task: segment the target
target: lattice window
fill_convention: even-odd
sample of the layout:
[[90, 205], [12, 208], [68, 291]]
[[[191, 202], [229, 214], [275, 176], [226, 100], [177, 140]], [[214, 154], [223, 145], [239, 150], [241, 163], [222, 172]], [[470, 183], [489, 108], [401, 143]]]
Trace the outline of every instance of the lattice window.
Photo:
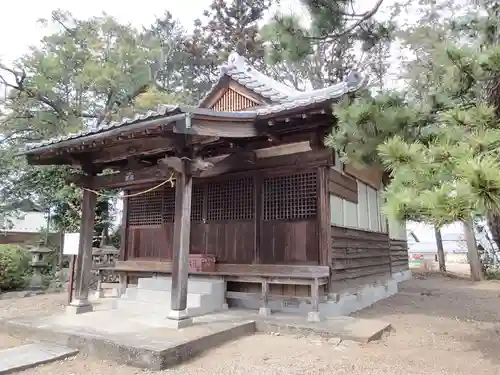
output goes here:
[[299, 174], [266, 178], [263, 185], [263, 212], [264, 220], [295, 220], [311, 218], [316, 216], [317, 210], [317, 174], [314, 172], [308, 172]]
[[[163, 190], [155, 190], [150, 192], [136, 196], [128, 198], [128, 224], [131, 226], [157, 225], [162, 224], [162, 202]], [[133, 193], [137, 191], [132, 191], [129, 193]]]
[[175, 213], [175, 187], [172, 187], [168, 186], [163, 189], [162, 194], [163, 192], [163, 222], [172, 222], [174, 221]]
[[197, 222], [203, 222], [203, 209], [205, 189], [205, 185], [197, 184], [193, 186], [192, 197], [191, 220]]
[[244, 178], [218, 182], [208, 183], [207, 188], [207, 220], [212, 221], [235, 220], [251, 220], [254, 216], [254, 185], [252, 176]]

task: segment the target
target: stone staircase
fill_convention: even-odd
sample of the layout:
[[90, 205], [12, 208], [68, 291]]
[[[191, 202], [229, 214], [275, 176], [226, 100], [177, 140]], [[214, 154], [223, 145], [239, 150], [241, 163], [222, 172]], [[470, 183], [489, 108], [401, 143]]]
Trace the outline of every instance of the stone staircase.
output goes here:
[[[115, 301], [115, 308], [139, 315], [159, 315], [166, 316], [170, 310], [172, 283], [171, 277], [155, 277], [151, 278], [139, 278], [137, 286], [126, 288], [126, 291], [120, 298]], [[224, 309], [225, 297], [225, 287], [223, 279], [194, 278], [190, 277], [188, 280], [188, 289], [187, 302], [188, 316], [194, 317], [222, 310]]]

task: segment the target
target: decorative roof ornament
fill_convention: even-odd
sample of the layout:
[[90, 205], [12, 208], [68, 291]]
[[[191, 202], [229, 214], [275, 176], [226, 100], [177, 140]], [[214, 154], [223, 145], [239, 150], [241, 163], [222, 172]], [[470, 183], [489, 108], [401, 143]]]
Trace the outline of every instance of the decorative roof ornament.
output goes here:
[[348, 89], [354, 89], [359, 88], [364, 80], [364, 78], [359, 72], [355, 71], [351, 71], [344, 79], [344, 81], [346, 84]]
[[242, 67], [246, 65], [246, 61], [245, 57], [239, 54], [238, 52], [234, 51], [232, 52], [231, 52], [228, 58], [228, 65], [238, 67]]

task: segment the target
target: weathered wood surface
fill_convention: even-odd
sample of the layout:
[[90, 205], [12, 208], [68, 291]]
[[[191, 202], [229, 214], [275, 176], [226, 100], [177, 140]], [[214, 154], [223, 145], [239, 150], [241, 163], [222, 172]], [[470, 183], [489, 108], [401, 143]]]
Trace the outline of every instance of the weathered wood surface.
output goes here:
[[373, 167], [367, 168], [356, 168], [349, 164], [345, 164], [344, 169], [345, 173], [350, 175], [354, 177], [376, 189], [380, 189], [382, 182], [383, 171], [379, 169]]
[[165, 223], [158, 225], [140, 226], [128, 227], [127, 236], [126, 256], [125, 259], [130, 260], [140, 258], [148, 259], [149, 258], [165, 260], [171, 260], [173, 255], [172, 249], [173, 245], [174, 223]]
[[[304, 152], [291, 155], [287, 155], [258, 159], [253, 163], [248, 162], [240, 165], [237, 173], [233, 174], [235, 176], [239, 174], [248, 175], [248, 172], [263, 169], [257, 172], [266, 175], [280, 173], [289, 173], [302, 168], [310, 168], [327, 165], [331, 165], [331, 150], [324, 149]], [[171, 176], [171, 173], [162, 166], [155, 165], [150, 167], [146, 167], [138, 170], [128, 171], [98, 176], [91, 179], [84, 176], [76, 176], [72, 177], [73, 182], [79, 185], [84, 185], [96, 189], [114, 189], [154, 183], [162, 181]]]
[[212, 109], [216, 111], [231, 111], [229, 110], [238, 111], [248, 109], [254, 107], [259, 104], [253, 100], [241, 94], [230, 88], [212, 105]]
[[231, 221], [233, 222], [196, 223], [192, 223], [192, 228], [191, 239], [192, 243], [191, 252], [195, 254], [211, 254], [215, 256], [218, 262], [242, 264], [253, 263], [254, 259], [255, 238], [254, 233], [255, 229], [253, 221]]
[[[284, 265], [258, 264], [231, 264], [215, 263], [215, 271], [198, 271], [190, 270], [190, 274], [195, 274], [227, 276], [241, 276], [268, 277], [299, 278], [311, 280], [317, 278], [328, 278], [329, 274], [329, 267], [325, 266]], [[114, 266], [102, 268], [104, 270], [113, 270], [121, 272], [129, 272], [162, 273], [168, 274], [172, 272], [172, 261], [163, 261], [151, 260], [147, 261], [141, 260], [132, 260], [130, 261], [117, 261]]]
[[[266, 103], [270, 103], [270, 101], [252, 91], [228, 77], [224, 77], [218, 84], [209, 96], [203, 100], [203, 102], [199, 105], [204, 108], [211, 108], [216, 111], [237, 111], [252, 107]], [[238, 96], [245, 98], [246, 100], [236, 97]]]
[[357, 181], [353, 178], [343, 174], [331, 168], [328, 171], [328, 178], [329, 182], [328, 187], [329, 193], [352, 202], [358, 203], [358, 194]]
[[409, 269], [408, 246], [406, 240], [400, 240], [390, 239], [390, 246], [391, 268], [393, 273], [407, 270]]
[[330, 251], [331, 247], [330, 214], [330, 201], [328, 190], [329, 188], [328, 167], [321, 167], [317, 169], [318, 175], [317, 203], [318, 209], [317, 221], [318, 225], [318, 248], [319, 264], [328, 266], [331, 264]]
[[80, 239], [77, 260], [76, 258], [75, 273], [75, 294], [73, 298], [75, 303], [82, 305], [88, 304], [89, 289], [92, 278], [92, 269], [93, 265], [92, 250], [93, 235], [97, 197], [95, 194], [87, 190], [84, 190], [81, 206], [82, 210], [82, 215], [80, 229]]
[[[205, 223], [192, 222], [191, 241], [191, 254], [210, 254], [215, 256], [220, 263], [250, 264], [257, 260], [261, 263], [268, 264], [319, 264], [318, 239], [318, 225], [314, 220], [293, 222], [279, 221], [267, 222], [262, 227], [261, 241], [258, 254], [255, 254], [255, 227], [253, 221], [244, 221]], [[149, 259], [172, 260], [172, 253], [174, 226], [172, 222], [159, 225], [134, 227], [128, 227], [126, 260], [139, 259]]]
[[331, 280], [335, 281], [358, 278], [367, 276], [389, 274], [391, 271], [391, 262], [388, 235], [384, 233], [372, 232], [333, 226], [331, 227], [332, 239], [332, 275]]
[[[199, 179], [195, 181], [193, 188], [191, 223], [191, 253], [214, 255], [220, 263], [249, 264], [253, 263], [282, 264], [321, 264], [320, 250], [318, 210], [320, 208], [324, 222], [329, 218], [326, 202], [318, 208], [318, 196], [322, 181], [314, 168], [291, 172], [288, 168], [282, 168], [271, 174], [266, 170], [251, 171], [253, 173], [220, 176], [212, 179]], [[129, 199], [127, 214], [128, 218], [126, 240], [126, 259], [153, 259], [172, 260], [173, 235], [174, 188], [166, 186], [152, 192]], [[329, 232], [328, 228], [322, 239], [327, 247]], [[326, 195], [324, 186], [321, 194]]]
[[193, 163], [187, 160], [182, 160], [182, 171], [176, 175], [175, 202], [175, 215], [174, 224], [172, 277], [171, 310], [182, 311], [187, 309], [187, 293], [188, 277], [191, 228], [192, 191], [193, 181], [190, 170]]
[[267, 221], [263, 223], [258, 258], [261, 263], [268, 264], [319, 264], [318, 237], [318, 224], [316, 220], [310, 220], [284, 221]]
[[[330, 270], [329, 266], [306, 266], [284, 265], [258, 264], [221, 264], [215, 263], [215, 271], [209, 271], [189, 270], [189, 274], [223, 277], [227, 284], [232, 283], [238, 283], [261, 284], [261, 294], [249, 293], [245, 293], [246, 297], [256, 297], [262, 300], [262, 307], [268, 308], [268, 297], [271, 290], [271, 285], [286, 287], [286, 291], [292, 291], [291, 294], [283, 293], [284, 289], [281, 288], [282, 295], [295, 296], [296, 287], [302, 286], [308, 289], [309, 293], [305, 292], [305, 297], [309, 297], [314, 311], [318, 311], [318, 305], [320, 301], [320, 297], [324, 292], [324, 286], [328, 284], [329, 280]], [[106, 271], [114, 271], [118, 273], [135, 275], [148, 274], [152, 275], [157, 274], [171, 274], [173, 269], [172, 262], [150, 261], [127, 261], [123, 262], [119, 261], [114, 267], [109, 267]]]

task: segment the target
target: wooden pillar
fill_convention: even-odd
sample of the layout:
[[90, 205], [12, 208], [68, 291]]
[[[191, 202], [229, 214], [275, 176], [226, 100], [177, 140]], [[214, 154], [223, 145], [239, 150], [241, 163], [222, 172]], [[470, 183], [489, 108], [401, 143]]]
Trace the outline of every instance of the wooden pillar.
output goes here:
[[183, 320], [187, 320], [187, 297], [188, 275], [189, 264], [188, 260], [190, 245], [191, 209], [192, 191], [192, 185], [191, 166], [189, 161], [183, 160], [181, 173], [177, 173], [176, 182], [175, 210], [172, 273], [171, 310], [167, 318], [179, 321]]
[[92, 306], [88, 299], [92, 267], [92, 247], [97, 195], [84, 189], [82, 201], [82, 216], [80, 230], [80, 239], [78, 255], [76, 260], [75, 269], [75, 291], [73, 299], [67, 309], [70, 312], [77, 314], [92, 311]]
[[[123, 261], [127, 260], [127, 245], [128, 237], [127, 239], [128, 229], [128, 199], [126, 196], [123, 200], [122, 219], [121, 223], [120, 238], [120, 248], [119, 261]], [[128, 195], [128, 191], [124, 190], [124, 195]]]
[[263, 214], [262, 210], [263, 204], [263, 177], [257, 174], [254, 178], [254, 198], [255, 202], [254, 211], [254, 255], [252, 263], [257, 264], [262, 264], [261, 255], [261, 237], [263, 222]]
[[319, 265], [322, 265], [331, 267], [331, 252], [332, 254], [331, 245], [331, 236], [330, 213], [330, 209], [328, 189], [328, 175], [325, 167], [319, 167], [317, 170], [317, 212], [318, 234]]

